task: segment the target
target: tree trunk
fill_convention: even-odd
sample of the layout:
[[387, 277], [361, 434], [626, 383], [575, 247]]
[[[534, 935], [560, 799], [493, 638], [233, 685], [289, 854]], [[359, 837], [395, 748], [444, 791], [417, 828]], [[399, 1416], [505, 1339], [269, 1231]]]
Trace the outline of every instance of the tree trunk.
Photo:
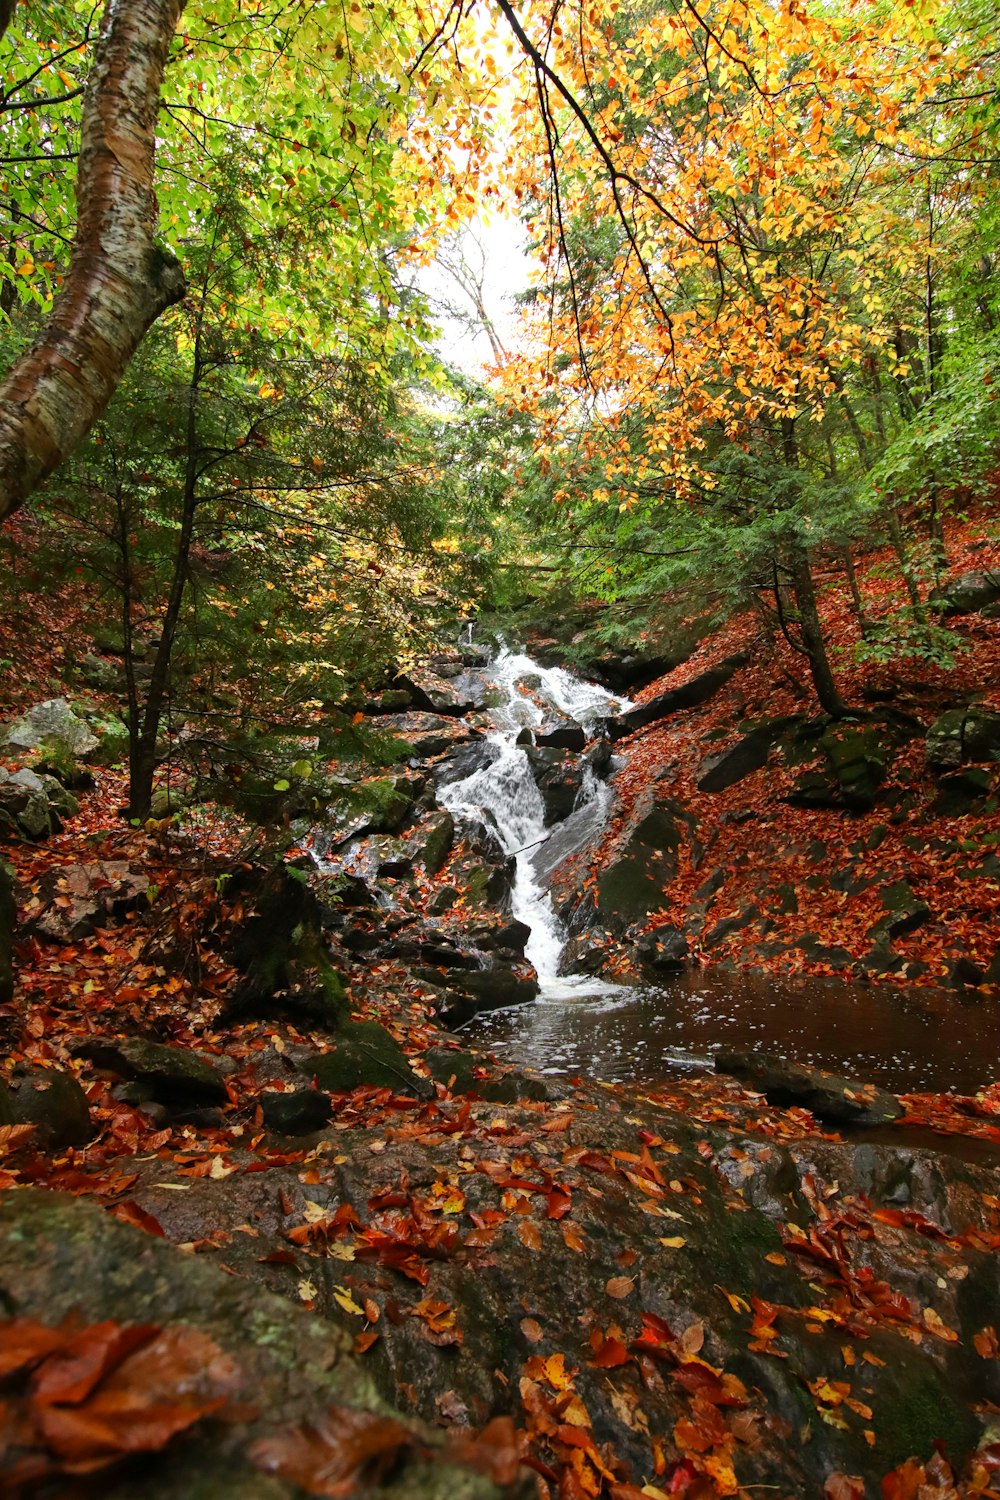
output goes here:
[[185, 0], [108, 0], [84, 102], [77, 184], [78, 219], [69, 271], [46, 324], [0, 385], [0, 518], [12, 512], [53, 472], [103, 411], [145, 332], [165, 308], [185, 295], [185, 279], [178, 261], [155, 241], [157, 202], [153, 186], [156, 125], [165, 61]]
[[843, 717], [851, 711], [840, 693], [830, 665], [818, 611], [812, 574], [807, 552], [803, 546], [797, 544], [791, 551], [790, 572], [799, 618], [802, 638], [819, 704], [826, 713], [835, 718]]

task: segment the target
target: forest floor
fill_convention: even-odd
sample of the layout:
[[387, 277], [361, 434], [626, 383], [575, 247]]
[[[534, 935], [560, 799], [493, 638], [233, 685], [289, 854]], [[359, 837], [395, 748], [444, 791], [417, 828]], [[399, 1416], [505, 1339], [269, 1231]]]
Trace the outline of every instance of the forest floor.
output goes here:
[[[260, 856], [256, 836], [223, 813], [135, 829], [125, 822], [122, 772], [99, 767], [63, 832], [6, 846], [24, 909], [67, 867], [121, 861], [151, 881], [151, 898], [69, 944], [21, 934], [14, 999], [2, 1016], [8, 1082], [61, 1073], [77, 1081], [86, 1100], [86, 1130], [45, 1141], [21, 1125], [0, 1126], [0, 1288], [17, 1323], [0, 1324], [0, 1379], [7, 1371], [0, 1462], [11, 1495], [192, 1494], [186, 1444], [215, 1421], [221, 1395], [178, 1396], [193, 1345], [152, 1378], [115, 1331], [131, 1322], [199, 1325], [239, 1366], [249, 1334], [167, 1289], [188, 1280], [222, 1309], [226, 1280], [253, 1284], [277, 1329], [281, 1302], [320, 1322], [349, 1372], [342, 1407], [389, 1398], [410, 1424], [345, 1434], [321, 1418], [330, 1393], [304, 1368], [305, 1324], [280, 1325], [310, 1399], [285, 1392], [273, 1413], [237, 1406], [210, 1445], [236, 1467], [210, 1494], [463, 1493], [454, 1476], [409, 1489], [400, 1454], [426, 1455], [435, 1430], [451, 1433], [450, 1457], [512, 1493], [628, 1500], [735, 1495], [900, 1500], [1000, 1495], [999, 1205], [1000, 1097], [904, 1096], [904, 1115], [883, 1133], [838, 1136], [803, 1109], [777, 1109], [731, 1079], [697, 1078], [645, 1090], [525, 1081], [474, 1053], [471, 1076], [457, 1077], [461, 1048], [436, 1025], [434, 1004], [398, 965], [337, 954], [353, 1017], [382, 1024], [410, 1060], [411, 1084], [330, 1090], [330, 1120], [305, 1136], [282, 1135], [264, 1116], [277, 1095], [301, 1094], [313, 1062], [338, 1049], [336, 1031], [279, 1014], [226, 1022], [222, 1005], [239, 981], [230, 942], [246, 913], [223, 879]], [[794, 922], [860, 961], [874, 912], [832, 890], [830, 871], [861, 867], [876, 824], [879, 880], [907, 879], [935, 918], [903, 938], [901, 980], [943, 978], [958, 955], [987, 970], [995, 951], [996, 882], [960, 878], [970, 822], [927, 813], [934, 796], [918, 744], [899, 753], [885, 792], [914, 793], [902, 816], [791, 807], [781, 801], [785, 771], [769, 764], [757, 784], [708, 795], [695, 784], [705, 750], [749, 715], [801, 713], [802, 700], [754, 633], [754, 656], [712, 701], [628, 740], [609, 850], [655, 778], [668, 771], [672, 795], [696, 809], [703, 842], [724, 872], [713, 921], [754, 905], [787, 921], [768, 893], [791, 883], [800, 901]], [[73, 580], [42, 594], [23, 589], [0, 626], [0, 653], [13, 662], [4, 716], [70, 687], [68, 665], [89, 648], [86, 596]], [[903, 685], [886, 669], [840, 667], [847, 697], [887, 691], [925, 719], [964, 696], [999, 709], [1000, 622], [973, 616], [957, 623], [969, 646], [950, 671], [925, 668]], [[150, 1038], [209, 1068], [208, 1093], [144, 1099], [129, 1091], [115, 1045]], [[757, 917], [695, 958], [829, 972], [826, 960], [760, 951], [769, 935]], [[706, 641], [689, 661], [640, 695], [651, 698], [748, 643], [746, 618]], [[161, 1470], [132, 1469], [128, 1437], [107, 1415], [124, 1388]], [[687, 863], [650, 925], [681, 921], [707, 869]], [[77, 1388], [53, 1364], [78, 1337], [96, 1372]], [[952, 553], [955, 571], [997, 565], [1000, 555], [971, 536]], [[891, 611], [895, 597], [872, 556], [863, 575], [866, 598]], [[976, 812], [977, 859], [1000, 831], [1000, 814]], [[86, 1326], [49, 1341], [37, 1331], [74, 1312]], [[454, 1052], [457, 1073], [431, 1069], [428, 1054]], [[153, 1283], [122, 1280], [129, 1257]], [[841, 590], [828, 589], [824, 610], [844, 609]], [[448, 874], [420, 884], [428, 900]], [[469, 1428], [490, 1434], [474, 1452]]]

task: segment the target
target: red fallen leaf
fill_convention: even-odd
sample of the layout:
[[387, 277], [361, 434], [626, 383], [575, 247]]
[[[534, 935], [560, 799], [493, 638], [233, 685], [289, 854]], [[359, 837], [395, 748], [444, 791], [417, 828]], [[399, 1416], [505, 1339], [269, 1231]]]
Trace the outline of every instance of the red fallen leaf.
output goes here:
[[300, 1486], [310, 1494], [339, 1498], [351, 1494], [360, 1481], [373, 1483], [392, 1467], [401, 1451], [416, 1446], [414, 1435], [397, 1420], [350, 1408], [335, 1406], [315, 1423], [308, 1423], [256, 1441], [247, 1450], [248, 1456], [256, 1466]]
[[380, 1338], [380, 1334], [374, 1330], [367, 1330], [356, 1335], [354, 1342], [354, 1349], [357, 1354], [363, 1354]]
[[543, 1246], [540, 1232], [536, 1224], [527, 1220], [521, 1220], [517, 1226], [517, 1236], [526, 1247], [535, 1252], [539, 1252]]
[[157, 1324], [121, 1325], [109, 1320], [83, 1329], [62, 1346], [59, 1352], [50, 1356], [35, 1376], [32, 1389], [32, 1400], [36, 1403], [77, 1403], [86, 1399], [90, 1392], [134, 1350], [149, 1342], [160, 1331]]
[[289, 1251], [281, 1249], [276, 1249], [263, 1256], [258, 1258], [260, 1263], [290, 1265], [298, 1269], [299, 1263], [296, 1257]]
[[560, 1188], [555, 1188], [548, 1194], [546, 1217], [551, 1220], [559, 1220], [569, 1213], [571, 1208], [571, 1196], [567, 1190]]
[[915, 1500], [926, 1480], [927, 1474], [923, 1465], [914, 1459], [908, 1459], [905, 1463], [884, 1477], [881, 1483], [883, 1500]]
[[109, 1211], [112, 1215], [121, 1220], [157, 1237], [165, 1237], [165, 1232], [157, 1219], [133, 1200], [126, 1200], [112, 1206]]
[[605, 1338], [596, 1329], [591, 1336], [591, 1344], [594, 1351], [590, 1362], [594, 1367], [606, 1369], [618, 1367], [626, 1362], [630, 1357], [626, 1346], [620, 1339], [612, 1337]]
[[518, 1475], [520, 1460], [517, 1431], [510, 1417], [503, 1416], [492, 1419], [479, 1434], [451, 1433], [441, 1456], [448, 1461], [463, 1465], [485, 1475], [496, 1485], [503, 1486], [514, 1483]]
[[858, 1476], [847, 1475], [839, 1471], [835, 1471], [827, 1477], [824, 1487], [824, 1500], [865, 1500], [866, 1489], [864, 1480]]
[[66, 1338], [65, 1332], [49, 1328], [29, 1318], [17, 1318], [0, 1323], [0, 1378], [35, 1365], [63, 1343]]

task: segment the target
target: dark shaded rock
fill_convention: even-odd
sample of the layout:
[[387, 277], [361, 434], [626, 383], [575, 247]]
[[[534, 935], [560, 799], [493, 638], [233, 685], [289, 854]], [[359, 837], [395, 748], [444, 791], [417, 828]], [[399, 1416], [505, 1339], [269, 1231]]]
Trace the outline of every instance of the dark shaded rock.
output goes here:
[[423, 1060], [433, 1080], [449, 1088], [451, 1092], [458, 1094], [468, 1093], [474, 1089], [478, 1090], [478, 1082], [475, 1077], [477, 1062], [475, 1055], [465, 1050], [439, 1047], [429, 1049], [423, 1056]]
[[455, 830], [454, 819], [449, 812], [442, 810], [422, 822], [416, 833], [408, 838], [407, 847], [413, 861], [422, 865], [428, 875], [434, 876], [444, 865], [453, 845]]
[[[498, 842], [489, 845], [481, 833], [475, 841], [473, 847], [453, 858], [449, 866], [449, 879], [461, 884], [467, 907], [478, 909], [507, 909], [516, 876], [516, 862], [513, 856], [495, 853], [489, 858], [477, 852], [477, 848], [491, 847], [495, 851], [500, 851]], [[436, 906], [432, 914], [438, 914]]]
[[55, 1152], [85, 1145], [95, 1133], [86, 1096], [80, 1084], [72, 1074], [54, 1069], [35, 1069], [12, 1078], [10, 1089], [11, 1112], [15, 1123], [35, 1125], [37, 1143], [44, 1149]]
[[13, 995], [14, 979], [13, 956], [13, 942], [17, 919], [17, 912], [12, 874], [8, 866], [0, 859], [0, 1006], [9, 1005]]
[[488, 1102], [504, 1104], [512, 1104], [520, 1100], [547, 1101], [557, 1096], [557, 1092], [542, 1079], [519, 1072], [510, 1072], [482, 1082], [476, 1086], [476, 1091]]
[[718, 921], [703, 935], [702, 944], [704, 948], [716, 947], [728, 937], [745, 929], [760, 915], [759, 908], [751, 904], [741, 908], [739, 912]]
[[24, 919], [28, 930], [54, 942], [70, 944], [132, 911], [144, 909], [148, 903], [149, 878], [145, 873], [132, 867], [127, 861], [103, 861], [89, 864], [54, 867], [44, 873], [24, 910]]
[[608, 947], [612, 939], [609, 931], [599, 928], [593, 928], [570, 936], [563, 948], [559, 963], [559, 973], [568, 975], [580, 972], [595, 976], [602, 976], [610, 958]]
[[321, 1129], [329, 1121], [332, 1111], [332, 1101], [329, 1095], [316, 1089], [306, 1088], [287, 1092], [265, 1091], [258, 1098], [265, 1126], [270, 1130], [291, 1136], [306, 1135]]
[[594, 775], [600, 779], [604, 779], [612, 768], [613, 757], [610, 740], [606, 737], [601, 737], [587, 749], [583, 756], [583, 764], [591, 770]]
[[387, 1030], [377, 1022], [352, 1020], [343, 1022], [337, 1034], [335, 1051], [313, 1054], [296, 1062], [299, 1072], [316, 1080], [319, 1089], [332, 1093], [349, 1091], [359, 1087], [388, 1087], [395, 1093], [407, 1093], [426, 1098], [430, 1091], [426, 1082], [413, 1073], [406, 1054]]
[[932, 913], [926, 902], [916, 896], [908, 882], [898, 881], [884, 888], [879, 894], [887, 914], [870, 929], [868, 936], [876, 941], [876, 946], [913, 931], [930, 920]]
[[149, 1088], [150, 1096], [164, 1103], [196, 1106], [229, 1103], [229, 1097], [223, 1072], [189, 1049], [136, 1038], [116, 1039], [95, 1037], [84, 1039], [72, 1048], [74, 1053], [123, 1078], [137, 1081]]
[[975, 612], [983, 609], [1000, 599], [1000, 575], [990, 572], [969, 571], [947, 582], [937, 597], [946, 615], [955, 615]]
[[270, 871], [257, 867], [242, 873], [230, 888], [233, 895], [245, 892], [249, 912], [234, 935], [229, 957], [244, 977], [224, 1002], [222, 1016], [228, 1022], [252, 1014], [271, 1016], [280, 1010], [334, 1028], [346, 1013], [346, 995], [330, 961], [323, 933], [324, 910], [304, 871], [280, 863]]
[[854, 725], [842, 724], [834, 726], [822, 736], [819, 746], [826, 759], [844, 805], [850, 809], [859, 811], [871, 809], [886, 772], [887, 752], [879, 728], [873, 725]]
[[659, 721], [677, 711], [701, 705], [711, 699], [749, 659], [748, 653], [737, 653], [678, 687], [670, 690], [608, 721], [607, 730], [610, 740], [615, 741], [642, 727]]
[[963, 955], [952, 961], [948, 971], [948, 983], [957, 989], [970, 988], [978, 988], [986, 982], [986, 974], [974, 961]]
[[526, 974], [504, 965], [496, 965], [491, 968], [448, 974], [448, 995], [443, 1014], [449, 1025], [460, 1025], [478, 1013], [531, 1002], [538, 993], [538, 983], [531, 970]]
[[438, 887], [430, 898], [427, 904], [428, 914], [433, 916], [442, 915], [451, 909], [460, 896], [459, 890], [452, 885]]
[[684, 967], [689, 955], [688, 943], [683, 933], [673, 928], [660, 928], [641, 935], [633, 946], [633, 953], [637, 961], [656, 975], [677, 973]]
[[530, 937], [531, 929], [527, 924], [516, 919], [499, 924], [476, 925], [468, 929], [468, 935], [478, 948], [485, 952], [510, 951], [522, 954]]
[[455, 750], [437, 770], [436, 777], [438, 786], [444, 786], [463, 780], [493, 764], [501, 755], [501, 747], [493, 740], [479, 740]]
[[587, 736], [583, 727], [572, 721], [550, 726], [543, 725], [535, 732], [534, 741], [536, 746], [567, 750], [580, 753], [585, 749]]
[[[391, 1413], [368, 1368], [354, 1354], [350, 1333], [262, 1287], [181, 1251], [165, 1240], [119, 1222], [90, 1201], [39, 1189], [25, 1189], [0, 1201], [0, 1293], [9, 1316], [32, 1318], [54, 1327], [71, 1319], [83, 1325], [111, 1321], [197, 1331], [220, 1347], [215, 1372], [235, 1401], [230, 1420], [201, 1422], [156, 1452], [131, 1454], [126, 1465], [102, 1468], [97, 1488], [86, 1488], [106, 1500], [286, 1500], [304, 1495], [298, 1485], [253, 1465], [249, 1453], [256, 1441], [323, 1422], [332, 1407], [363, 1408], [382, 1418]], [[485, 1479], [432, 1459], [439, 1440], [429, 1429], [367, 1493], [384, 1500], [499, 1500], [500, 1491]], [[83, 1493], [74, 1482], [56, 1480], [45, 1488], [53, 1494]], [[524, 1500], [533, 1487], [508, 1492], [513, 1500]]]
[[371, 716], [404, 712], [414, 707], [415, 701], [412, 691], [404, 687], [394, 687], [386, 689], [366, 701], [364, 711]]
[[596, 898], [597, 920], [603, 920], [614, 931], [619, 932], [635, 921], [643, 920], [663, 905], [665, 888], [678, 872], [680, 847], [695, 826], [693, 816], [677, 802], [669, 798], [662, 797], [655, 801], [626, 835], [618, 850], [610, 856], [598, 879]]
[[945, 817], [961, 817], [980, 809], [985, 799], [992, 793], [995, 777], [983, 766], [970, 766], [940, 777], [936, 795], [931, 805], [932, 814]]
[[573, 751], [535, 745], [524, 748], [531, 772], [544, 804], [546, 824], [563, 822], [572, 812], [583, 783], [583, 763]]
[[928, 766], [935, 771], [950, 771], [959, 768], [964, 762], [979, 761], [985, 762], [1000, 759], [1000, 713], [972, 706], [947, 711], [938, 717], [927, 732], [926, 755]]
[[872, 1085], [820, 1069], [801, 1066], [759, 1053], [742, 1053], [723, 1050], [715, 1055], [715, 1071], [734, 1076], [765, 1096], [770, 1103], [785, 1107], [793, 1105], [809, 1109], [817, 1118], [841, 1125], [872, 1125], [890, 1122], [902, 1116], [904, 1110], [895, 1096]]
[[718, 792], [725, 790], [766, 765], [771, 750], [790, 727], [801, 722], [800, 716], [787, 716], [763, 722], [727, 748], [710, 755], [702, 762], [697, 785], [701, 791]]

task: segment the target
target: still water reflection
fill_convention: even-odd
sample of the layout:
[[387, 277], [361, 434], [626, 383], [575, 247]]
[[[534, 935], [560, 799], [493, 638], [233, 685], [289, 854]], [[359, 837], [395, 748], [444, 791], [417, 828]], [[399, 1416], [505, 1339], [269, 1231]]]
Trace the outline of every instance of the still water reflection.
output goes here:
[[607, 1081], [653, 1083], [677, 1072], [710, 1067], [713, 1054], [721, 1048], [768, 1051], [794, 1061], [840, 1070], [896, 1091], [952, 1091], [969, 1094], [1000, 1078], [1000, 1001], [930, 989], [908, 990], [825, 979], [715, 973], [685, 974], [657, 988], [625, 989], [608, 987], [603, 993], [542, 997], [530, 1004], [481, 1016], [467, 1026], [463, 1035], [507, 1062], [560, 1076], [579, 1075]]

